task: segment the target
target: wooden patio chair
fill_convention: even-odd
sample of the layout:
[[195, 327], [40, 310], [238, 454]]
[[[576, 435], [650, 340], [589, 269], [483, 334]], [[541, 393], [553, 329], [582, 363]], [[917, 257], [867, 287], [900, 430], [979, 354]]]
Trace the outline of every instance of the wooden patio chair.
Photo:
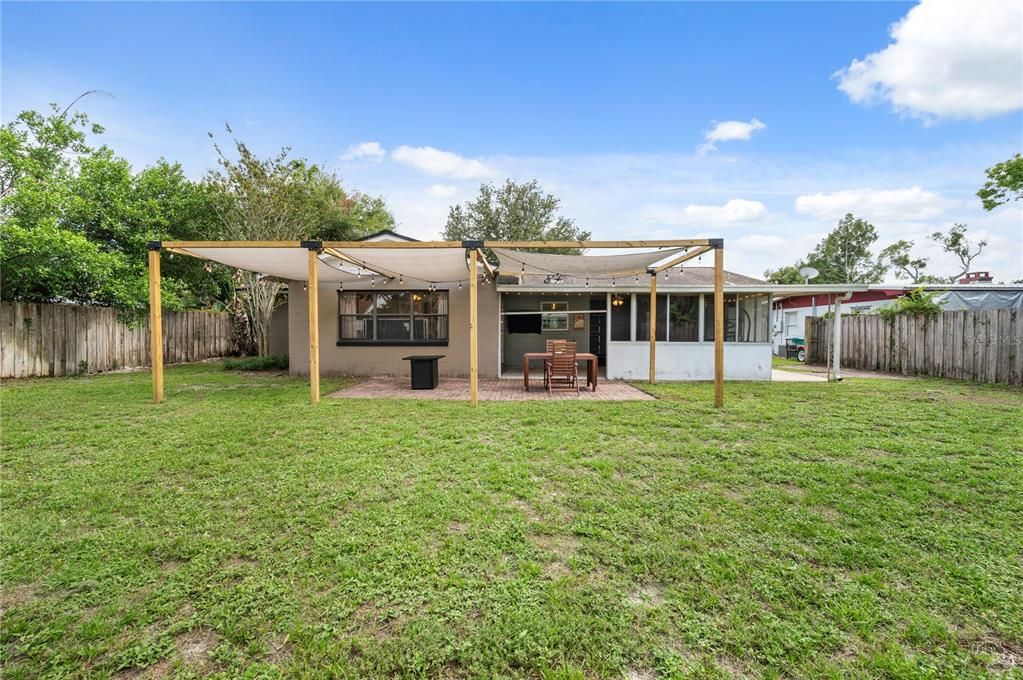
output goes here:
[[552, 357], [545, 361], [544, 382], [549, 394], [555, 389], [578, 391], [578, 385], [576, 359], [576, 346], [574, 341], [552, 341], [551, 346]]

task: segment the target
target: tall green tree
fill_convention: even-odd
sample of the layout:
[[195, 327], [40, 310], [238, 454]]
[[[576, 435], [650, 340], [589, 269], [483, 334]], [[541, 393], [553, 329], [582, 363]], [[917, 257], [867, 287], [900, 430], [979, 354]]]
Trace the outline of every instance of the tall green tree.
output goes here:
[[[450, 208], [443, 238], [450, 240], [589, 240], [591, 233], [578, 228], [572, 220], [559, 214], [560, 199], [543, 191], [535, 179], [521, 184], [509, 179], [500, 188], [489, 182], [481, 185], [478, 196], [474, 200]], [[577, 254], [579, 249], [546, 250], [553, 253]]]
[[897, 279], [906, 279], [913, 283], [924, 283], [930, 278], [925, 272], [928, 262], [927, 258], [913, 256], [912, 251], [915, 242], [907, 240], [900, 240], [891, 244], [882, 250], [879, 256], [879, 260], [886, 263], [894, 272]]
[[805, 280], [799, 271], [801, 264], [783, 266], [773, 270], [769, 269], [764, 272], [764, 279], [770, 283], [779, 284], [803, 284]]
[[[244, 142], [237, 140], [229, 125], [226, 130], [232, 137], [233, 154], [230, 158], [214, 140], [219, 168], [207, 175], [207, 183], [221, 199], [216, 205], [225, 238], [240, 240], [295, 240], [310, 239], [341, 240], [354, 239], [394, 225], [394, 220], [381, 199], [345, 190], [336, 175], [300, 158], [289, 158], [290, 150], [284, 147], [277, 155], [265, 159], [257, 157]], [[251, 335], [252, 346], [260, 356], [268, 356], [272, 313], [282, 302], [283, 283], [246, 271], [236, 273], [237, 290], [236, 307], [247, 323], [238, 331]]]
[[985, 171], [988, 179], [977, 193], [985, 210], [990, 211], [1009, 202], [1023, 199], [1023, 155], [1017, 153], [1012, 158], [996, 164]]
[[937, 231], [931, 234], [930, 239], [939, 244], [945, 252], [957, 258], [960, 264], [958, 272], [946, 278], [949, 283], [954, 283], [970, 270], [972, 263], [983, 251], [987, 245], [987, 240], [972, 241], [966, 236], [967, 225], [957, 223], [946, 232]]
[[[52, 105], [49, 115], [26, 110], [0, 130], [0, 264], [4, 275], [3, 299], [108, 305], [116, 307], [131, 320], [143, 317], [148, 304], [146, 267], [146, 241], [206, 233], [218, 223], [210, 204], [214, 197], [202, 185], [189, 181], [178, 166], [162, 162], [137, 174], [107, 146], [92, 146], [88, 138], [103, 133], [103, 127], [90, 123], [86, 114]], [[184, 304], [204, 304], [224, 292], [196, 274], [203, 265], [183, 263], [168, 267], [164, 301], [171, 310]]]
[[828, 234], [806, 258], [806, 263], [821, 272], [815, 283], [876, 283], [881, 281], [887, 270], [887, 265], [872, 255], [871, 248], [878, 238], [875, 227], [867, 221], [856, 217], [850, 213], [841, 219], [835, 229]]

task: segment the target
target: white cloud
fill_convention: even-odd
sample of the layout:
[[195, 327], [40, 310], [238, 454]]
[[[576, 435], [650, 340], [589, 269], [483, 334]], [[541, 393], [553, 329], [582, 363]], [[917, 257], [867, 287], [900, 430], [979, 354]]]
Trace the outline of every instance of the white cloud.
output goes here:
[[386, 152], [378, 142], [371, 141], [350, 145], [341, 156], [341, 160], [348, 161], [362, 159], [376, 160], [378, 161], [385, 157]]
[[821, 219], [837, 219], [849, 213], [871, 220], [928, 220], [939, 216], [952, 207], [959, 205], [959, 201], [946, 198], [937, 193], [914, 187], [890, 190], [860, 189], [850, 189], [827, 193], [820, 193], [797, 196], [795, 203], [795, 211]]
[[742, 199], [731, 199], [722, 205], [706, 205], [690, 204], [680, 210], [673, 210], [661, 208], [654, 208], [647, 211], [646, 216], [647, 221], [664, 224], [722, 226], [763, 222], [769, 217], [769, 211], [762, 202]]
[[840, 88], [858, 105], [888, 100], [896, 111], [915, 117], [983, 119], [1023, 108], [1023, 59], [1020, 51], [1023, 44], [1023, 4], [1009, 0], [983, 0], [972, 2], [941, 0], [924, 0], [890, 29], [892, 41], [886, 48], [852, 61], [850, 65], [834, 74]]
[[428, 196], [440, 198], [449, 198], [454, 196], [458, 193], [458, 189], [455, 185], [435, 184], [424, 190], [424, 191]]
[[430, 175], [460, 178], [469, 178], [490, 177], [496, 174], [494, 170], [478, 160], [463, 157], [455, 153], [441, 150], [431, 147], [414, 147], [403, 145], [391, 152], [391, 157], [396, 161], [418, 169]]
[[754, 117], [749, 122], [737, 121], [726, 121], [716, 122], [714, 126], [705, 133], [705, 142], [698, 147], [699, 152], [706, 152], [716, 150], [718, 142], [731, 141], [748, 141], [755, 132], [765, 129], [766, 125]]

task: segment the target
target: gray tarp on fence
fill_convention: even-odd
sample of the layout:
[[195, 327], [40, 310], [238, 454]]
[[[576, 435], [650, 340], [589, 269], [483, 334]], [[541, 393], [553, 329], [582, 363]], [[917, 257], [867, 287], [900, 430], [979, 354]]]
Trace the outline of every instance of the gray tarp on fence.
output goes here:
[[941, 293], [935, 297], [935, 301], [940, 305], [944, 311], [953, 311], [1003, 309], [1010, 309], [1023, 310], [1023, 291], [986, 291], [980, 290], [974, 291], [954, 290]]

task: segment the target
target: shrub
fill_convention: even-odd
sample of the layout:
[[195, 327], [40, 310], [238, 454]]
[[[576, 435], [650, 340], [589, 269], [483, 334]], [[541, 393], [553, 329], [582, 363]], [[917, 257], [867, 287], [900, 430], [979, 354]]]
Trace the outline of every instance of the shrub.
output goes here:
[[906, 314], [923, 315], [929, 317], [937, 316], [942, 310], [941, 306], [935, 301], [936, 294], [927, 291], [922, 288], [918, 288], [898, 298], [892, 304], [879, 308], [878, 313], [884, 318], [889, 320], [899, 315]]
[[274, 356], [262, 357], [254, 356], [252, 357], [230, 358], [224, 359], [222, 363], [224, 370], [249, 371], [262, 371], [285, 370], [289, 368], [289, 360], [287, 356]]

